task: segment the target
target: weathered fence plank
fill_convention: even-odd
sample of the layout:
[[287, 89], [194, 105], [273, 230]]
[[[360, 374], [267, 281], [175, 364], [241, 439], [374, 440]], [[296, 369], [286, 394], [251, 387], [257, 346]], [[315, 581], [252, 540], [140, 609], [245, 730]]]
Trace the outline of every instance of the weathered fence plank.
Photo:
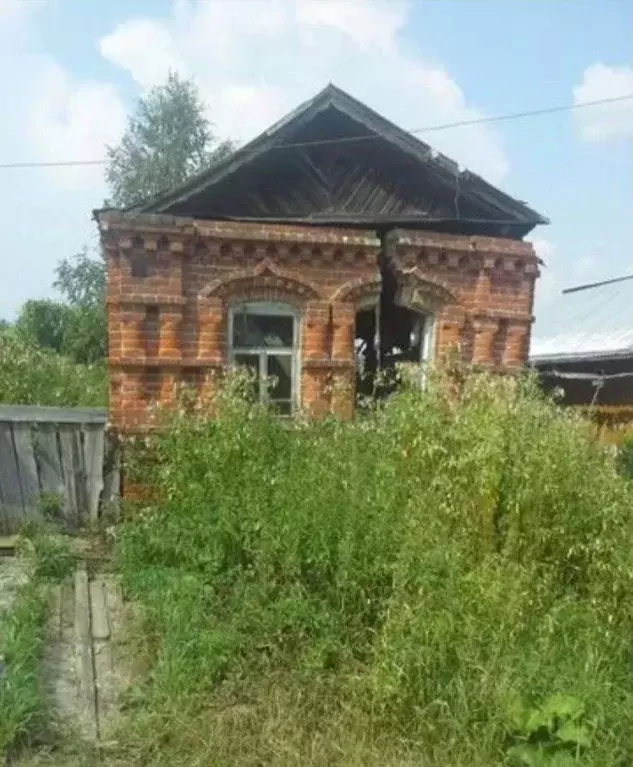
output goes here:
[[65, 408], [27, 405], [0, 405], [0, 421], [7, 422], [13, 422], [71, 424], [83, 424], [92, 423], [105, 425], [107, 418], [107, 411], [103, 408]]
[[68, 529], [74, 529], [89, 520], [98, 520], [102, 503], [107, 503], [118, 497], [120, 489], [120, 461], [117, 444], [106, 431], [107, 414], [104, 409], [72, 409], [0, 405], [0, 535], [13, 535], [25, 519], [37, 519], [41, 511], [41, 497], [44, 493], [58, 495], [63, 505], [61, 516]]
[[94, 521], [98, 518], [99, 504], [104, 485], [104, 470], [105, 448], [104, 430], [102, 426], [89, 424], [84, 427], [84, 464], [86, 473], [87, 509], [90, 520]]
[[16, 457], [23, 506], [26, 517], [39, 514], [40, 489], [37, 469], [33, 446], [32, 431], [30, 424], [22, 422], [13, 423], [13, 439]]
[[116, 503], [119, 497], [121, 486], [121, 454], [118, 442], [110, 435], [106, 435], [104, 442], [105, 448], [103, 479], [103, 490], [102, 499], [104, 504], [109, 504]]
[[41, 492], [63, 496], [64, 486], [56, 425], [51, 423], [38, 423], [34, 439], [35, 457], [39, 475]]
[[11, 424], [0, 422], [0, 525], [3, 529], [3, 535], [13, 534], [24, 519], [24, 511], [16, 455], [13, 443]]
[[64, 498], [64, 505], [65, 517], [72, 526], [77, 526], [79, 521], [77, 503], [77, 497], [74, 438], [74, 429], [65, 425], [60, 425], [58, 432], [59, 436], [62, 471], [65, 489]]

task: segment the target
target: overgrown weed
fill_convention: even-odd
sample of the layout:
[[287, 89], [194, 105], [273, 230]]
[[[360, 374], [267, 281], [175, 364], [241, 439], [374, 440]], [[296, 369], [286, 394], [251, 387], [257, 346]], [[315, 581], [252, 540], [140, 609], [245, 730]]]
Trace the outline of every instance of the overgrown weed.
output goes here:
[[0, 614], [0, 755], [17, 752], [28, 746], [39, 743], [46, 737], [49, 726], [47, 700], [42, 684], [40, 663], [46, 636], [46, 625], [49, 614], [49, 590], [51, 583], [59, 582], [72, 573], [76, 564], [76, 557], [67, 538], [60, 535], [51, 523], [34, 522], [23, 526], [18, 547], [19, 555], [28, 562], [29, 580], [17, 592], [10, 607]]
[[[161, 434], [146, 441], [138, 476], [154, 487], [156, 500], [137, 507], [120, 529], [118, 563], [128, 595], [139, 603], [142, 617], [141, 650], [148, 673], [130, 694], [129, 726], [123, 734], [132, 761], [156, 764], [407, 764], [512, 764], [532, 733], [517, 731], [516, 702], [538, 712], [554, 694], [582, 702], [591, 737], [569, 757], [583, 765], [627, 765], [633, 745], [630, 725], [633, 610], [633, 563], [630, 486], [617, 475], [611, 455], [595, 443], [584, 420], [558, 409], [541, 395], [533, 380], [471, 375], [455, 388], [439, 370], [424, 392], [411, 388], [352, 423], [301, 421], [291, 428], [236, 394], [231, 380], [212, 404], [213, 419], [204, 408], [176, 413]], [[228, 738], [226, 688], [250, 695], [247, 735]], [[312, 747], [321, 742], [318, 762]]]

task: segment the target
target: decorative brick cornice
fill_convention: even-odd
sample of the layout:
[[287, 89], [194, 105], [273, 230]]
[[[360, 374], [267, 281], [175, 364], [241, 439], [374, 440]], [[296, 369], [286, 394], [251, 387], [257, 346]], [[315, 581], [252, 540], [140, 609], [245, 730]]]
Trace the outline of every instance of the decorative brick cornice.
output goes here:
[[427, 232], [409, 232], [397, 230], [390, 233], [387, 240], [388, 244], [393, 250], [397, 259], [404, 265], [437, 268], [444, 270], [475, 271], [483, 270], [493, 272], [519, 273], [538, 276], [538, 259], [531, 243], [501, 238], [450, 235]]
[[186, 296], [174, 296], [158, 294], [137, 294], [127, 293], [125, 294], [108, 296], [106, 299], [106, 305], [111, 306], [122, 306], [145, 305], [172, 307], [184, 306], [187, 302]]
[[374, 233], [359, 229], [341, 229], [333, 227], [317, 227], [270, 223], [210, 221], [162, 214], [145, 214], [117, 211], [100, 211], [96, 216], [102, 235], [120, 232], [125, 233], [136, 232], [149, 235], [163, 234], [189, 237], [194, 236], [212, 239], [243, 240], [269, 242], [306, 243], [381, 249], [380, 239]]

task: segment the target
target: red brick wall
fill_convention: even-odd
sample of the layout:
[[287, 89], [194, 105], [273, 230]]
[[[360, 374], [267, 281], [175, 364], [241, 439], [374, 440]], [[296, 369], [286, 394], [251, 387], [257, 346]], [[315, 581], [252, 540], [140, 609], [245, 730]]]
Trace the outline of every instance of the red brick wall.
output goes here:
[[[209, 222], [163, 216], [104, 213], [100, 217], [103, 244], [107, 254], [111, 384], [110, 397], [111, 420], [115, 426], [127, 428], [145, 425], [152, 401], [171, 402], [176, 385], [187, 380], [208, 391], [226, 361], [228, 307], [247, 298], [286, 301], [301, 311], [301, 405], [318, 414], [333, 411], [349, 416], [353, 411], [355, 313], [359, 301], [380, 294], [379, 256], [382, 245], [371, 232], [291, 226]], [[386, 237], [386, 247], [405, 297], [436, 314], [436, 355], [458, 344], [466, 361], [487, 365], [514, 366], [525, 363], [531, 324], [533, 285], [539, 269], [531, 245], [510, 240], [397, 231]]]

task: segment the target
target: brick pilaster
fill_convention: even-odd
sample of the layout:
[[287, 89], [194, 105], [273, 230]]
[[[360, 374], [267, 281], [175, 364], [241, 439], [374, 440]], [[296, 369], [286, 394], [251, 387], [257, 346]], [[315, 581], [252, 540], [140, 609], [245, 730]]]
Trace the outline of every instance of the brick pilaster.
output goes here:
[[473, 364], [484, 365], [492, 365], [494, 358], [494, 343], [495, 335], [498, 329], [498, 322], [487, 318], [476, 318], [473, 322], [474, 335], [473, 354], [472, 360]]
[[161, 307], [159, 317], [159, 346], [158, 355], [161, 360], [175, 360], [180, 358], [182, 354], [181, 341], [182, 309], [175, 306], [173, 307]]
[[355, 308], [353, 304], [345, 303], [334, 303], [332, 307], [333, 333], [332, 360], [354, 363], [354, 358], [355, 313]]
[[127, 307], [120, 313], [121, 327], [121, 341], [120, 345], [122, 357], [133, 358], [140, 358], [145, 356], [145, 347], [144, 324], [146, 312], [143, 306], [137, 307]]
[[198, 337], [197, 356], [198, 360], [208, 362], [212, 364], [218, 364], [225, 361], [226, 337], [226, 312], [222, 300], [218, 298], [198, 298]]
[[323, 360], [331, 357], [330, 340], [330, 304], [326, 301], [314, 300], [307, 303], [303, 318], [303, 327], [302, 352], [304, 360]]
[[527, 342], [529, 331], [529, 327], [525, 322], [511, 321], [508, 325], [505, 343], [505, 348], [503, 356], [503, 364], [509, 367], [521, 367], [525, 362]]

